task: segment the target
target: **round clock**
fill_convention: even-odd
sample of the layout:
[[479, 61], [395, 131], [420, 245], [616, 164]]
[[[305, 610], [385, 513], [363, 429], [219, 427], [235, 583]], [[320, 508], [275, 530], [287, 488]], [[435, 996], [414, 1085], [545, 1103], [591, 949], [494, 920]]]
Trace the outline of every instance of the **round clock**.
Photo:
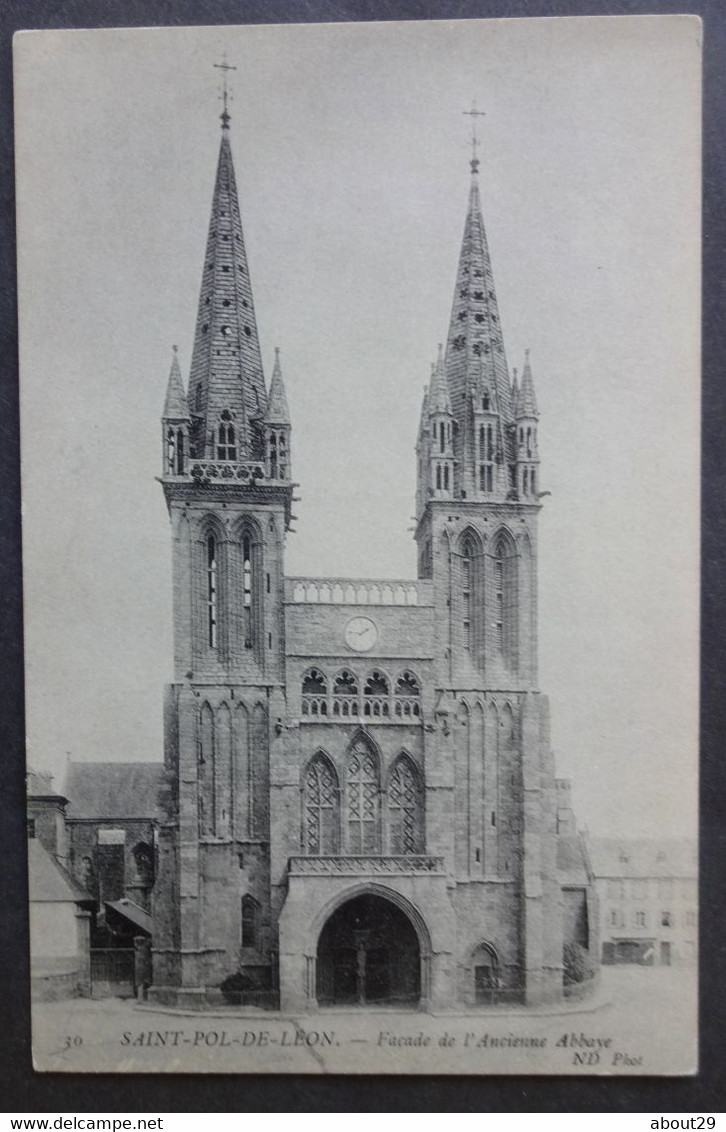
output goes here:
[[345, 642], [348, 647], [358, 652], [369, 651], [375, 644], [378, 638], [378, 629], [374, 621], [368, 617], [358, 616], [350, 619], [345, 628]]

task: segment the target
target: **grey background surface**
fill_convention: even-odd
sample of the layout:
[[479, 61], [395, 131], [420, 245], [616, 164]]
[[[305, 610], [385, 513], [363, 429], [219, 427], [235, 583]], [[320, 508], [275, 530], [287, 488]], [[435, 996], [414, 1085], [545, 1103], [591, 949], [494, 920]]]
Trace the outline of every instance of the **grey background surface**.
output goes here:
[[[0, 71], [2, 169], [3, 283], [0, 329], [3, 352], [3, 474], [2, 572], [4, 708], [0, 724], [6, 760], [6, 786], [0, 804], [10, 850], [2, 880], [6, 911], [0, 940], [4, 1002], [7, 1008], [6, 1055], [3, 1066], [8, 1107], [47, 1110], [97, 1107], [200, 1110], [228, 1107], [317, 1110], [364, 1107], [379, 1110], [555, 1109], [562, 1108], [713, 1110], [723, 1105], [723, 1095], [719, 1077], [722, 985], [717, 976], [718, 950], [706, 947], [703, 978], [709, 987], [703, 1025], [703, 1058], [700, 1079], [683, 1081], [577, 1081], [559, 1082], [494, 1081], [402, 1082], [287, 1081], [282, 1092], [277, 1082], [245, 1079], [243, 1102], [240, 1080], [216, 1081], [213, 1100], [201, 1082], [89, 1079], [38, 1080], [30, 1073], [27, 1017], [24, 848], [22, 824], [23, 773], [18, 444], [15, 344], [10, 34], [16, 27], [240, 20], [238, 4], [184, 4], [81, 4], [61, 6], [36, 3], [3, 10], [1, 34], [4, 66]], [[703, 834], [707, 849], [703, 881], [712, 895], [704, 907], [707, 938], [714, 939], [721, 912], [717, 865], [723, 858], [723, 833], [718, 822], [724, 786], [723, 765], [718, 747], [724, 724], [723, 669], [723, 572], [721, 568], [725, 530], [722, 504], [724, 388], [723, 339], [719, 332], [723, 300], [724, 227], [722, 201], [724, 178], [723, 125], [726, 27], [718, 4], [691, 5], [706, 16], [706, 168], [705, 449], [704, 609], [703, 730]], [[396, 17], [532, 14], [532, 4], [502, 4], [469, 6], [390, 6], [373, 11], [367, 6], [319, 6], [312, 16], [322, 19]], [[275, 7], [247, 5], [243, 15], [249, 20], [297, 18], [293, 5], [282, 4]], [[582, 12], [582, 4], [537, 5], [537, 14]], [[680, 5], [640, 4], [638, 11], [680, 11]], [[631, 12], [635, 4], [597, 5], [599, 11]]]

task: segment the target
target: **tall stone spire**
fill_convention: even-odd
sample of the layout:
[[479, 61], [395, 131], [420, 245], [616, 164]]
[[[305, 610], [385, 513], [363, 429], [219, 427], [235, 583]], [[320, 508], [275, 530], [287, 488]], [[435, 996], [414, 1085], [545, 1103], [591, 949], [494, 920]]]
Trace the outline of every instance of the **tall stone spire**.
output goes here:
[[454, 415], [463, 424], [465, 402], [468, 390], [479, 387], [479, 373], [490, 384], [496, 385], [498, 403], [505, 423], [511, 422], [510, 386], [489, 250], [482, 216], [478, 180], [478, 158], [471, 159], [471, 182], [466, 220], [458, 266], [446, 352], [446, 374], [452, 400]]
[[262, 440], [259, 423], [267, 402], [251, 285], [243, 235], [229, 133], [230, 117], [225, 103], [222, 119], [222, 132], [202, 276], [189, 385], [189, 406], [194, 422], [193, 442], [197, 458], [214, 458], [216, 433], [222, 412], [230, 415], [237, 443], [237, 458], [241, 460], [257, 458], [261, 454]]

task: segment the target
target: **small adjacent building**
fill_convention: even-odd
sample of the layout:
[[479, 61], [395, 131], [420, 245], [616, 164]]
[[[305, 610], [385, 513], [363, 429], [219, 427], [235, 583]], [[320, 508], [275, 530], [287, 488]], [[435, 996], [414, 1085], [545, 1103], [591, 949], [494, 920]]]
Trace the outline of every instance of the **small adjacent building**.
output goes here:
[[69, 869], [78, 882], [94, 897], [102, 910], [108, 903], [129, 900], [145, 912], [149, 912], [155, 869], [155, 845], [157, 822], [157, 803], [162, 771], [162, 764], [137, 762], [69, 762], [65, 787], [68, 800], [66, 818]]
[[683, 839], [616, 839], [592, 837], [589, 841], [589, 850], [600, 908], [600, 930], [603, 964], [631, 963], [645, 965], [694, 965], [697, 958], [698, 912], [697, 846], [695, 841]]
[[34, 1001], [47, 1001], [90, 994], [90, 931], [93, 902], [89, 895], [62, 866], [29, 826], [28, 846], [31, 986]]

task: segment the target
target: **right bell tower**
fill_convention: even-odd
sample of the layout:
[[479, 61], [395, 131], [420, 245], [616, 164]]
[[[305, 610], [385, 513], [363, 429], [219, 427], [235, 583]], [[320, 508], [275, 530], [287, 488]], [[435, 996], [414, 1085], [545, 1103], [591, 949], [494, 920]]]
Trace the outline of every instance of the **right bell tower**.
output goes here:
[[437, 596], [437, 662], [442, 682], [517, 689], [535, 688], [537, 677], [536, 599], [537, 516], [541, 506], [538, 445], [538, 410], [528, 349], [521, 378], [510, 379], [488, 245], [482, 215], [478, 180], [479, 158], [471, 158], [471, 184], [445, 353], [441, 346], [424, 397], [418, 443], [417, 530], [418, 576], [433, 579]]
[[[538, 439], [539, 417], [528, 350], [521, 376], [510, 378], [488, 244], [482, 216], [476, 143], [471, 161], [471, 183], [446, 344], [434, 364], [423, 401], [417, 445], [417, 519], [418, 576], [432, 583], [434, 605], [435, 736], [426, 759], [448, 809], [446, 850], [451, 870], [452, 897], [465, 954], [476, 955], [481, 940], [496, 939], [504, 957], [507, 985], [521, 988], [527, 1003], [559, 1001], [562, 993], [563, 949], [561, 894], [557, 871], [556, 790], [547, 698], [539, 692], [537, 666], [537, 528], [541, 502]], [[460, 959], [461, 996], [473, 976], [464, 959]]]

